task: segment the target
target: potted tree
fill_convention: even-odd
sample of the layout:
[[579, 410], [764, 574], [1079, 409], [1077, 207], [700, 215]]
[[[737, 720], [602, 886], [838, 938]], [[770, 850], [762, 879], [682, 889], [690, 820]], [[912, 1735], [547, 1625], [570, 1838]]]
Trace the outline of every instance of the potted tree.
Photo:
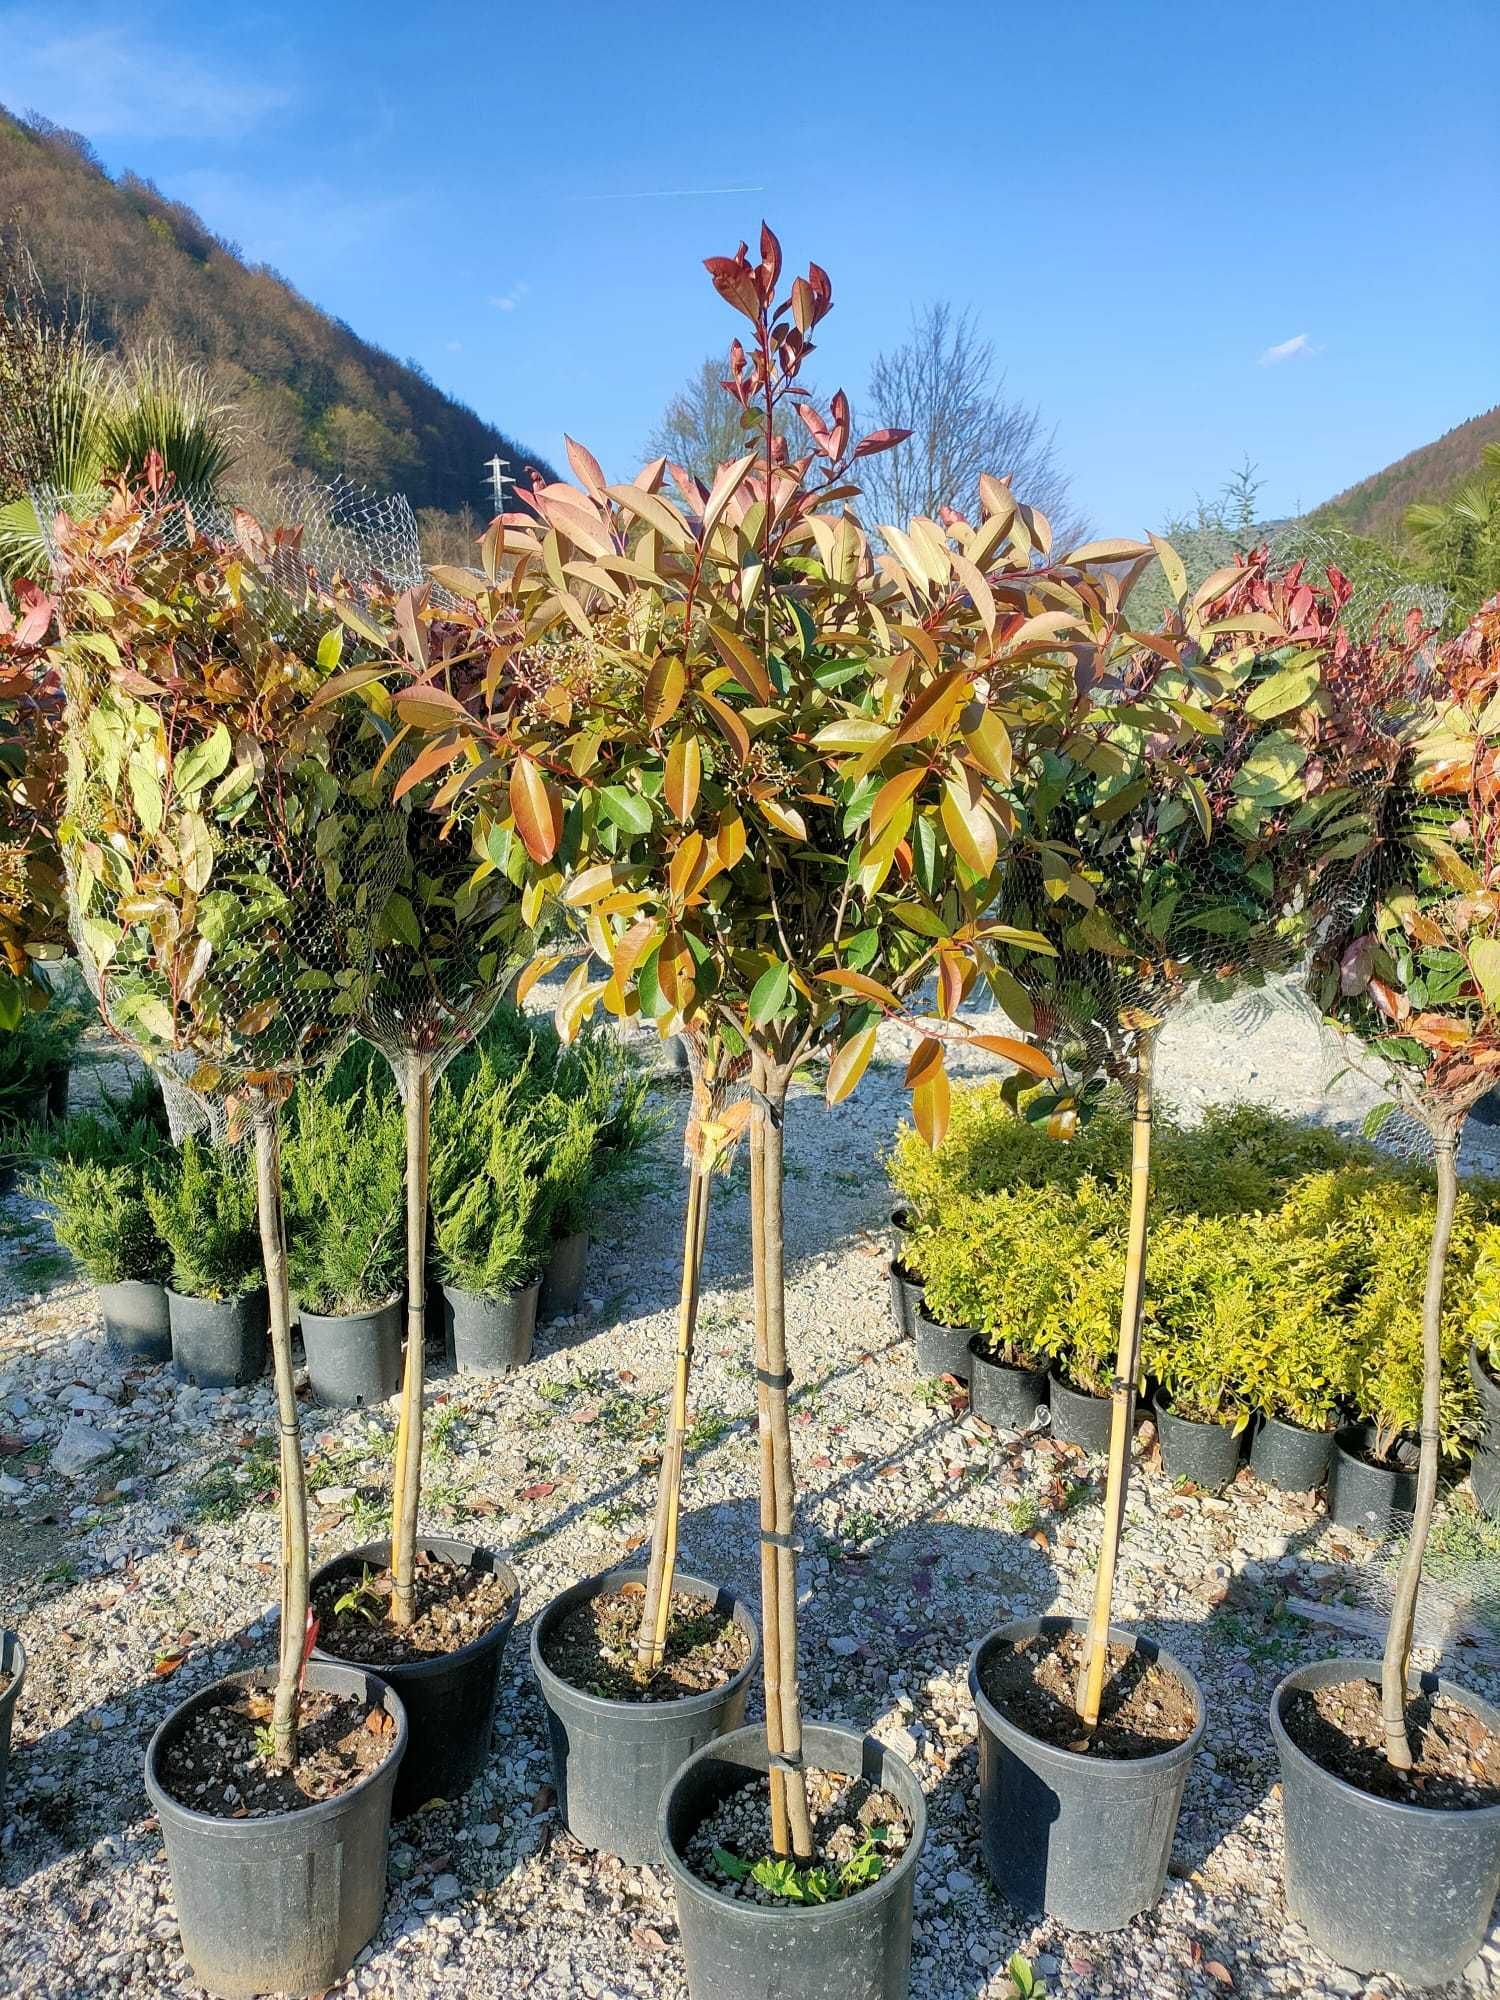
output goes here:
[[1411, 1657], [1422, 1560], [1435, 1509], [1442, 1444], [1444, 1288], [1459, 1199], [1456, 1152], [1467, 1113], [1500, 1074], [1500, 927], [1491, 890], [1495, 823], [1492, 722], [1500, 669], [1495, 629], [1468, 634], [1433, 656], [1417, 619], [1344, 654], [1332, 676], [1318, 773], [1352, 821], [1345, 866], [1313, 871], [1309, 899], [1322, 921], [1311, 973], [1313, 996], [1352, 1054], [1380, 1069], [1396, 1103], [1431, 1136], [1437, 1187], [1422, 1295], [1420, 1441], [1412, 1530], [1399, 1567], [1383, 1659], [1327, 1661], [1290, 1673], [1273, 1695], [1271, 1720], [1282, 1764], [1287, 1902], [1323, 1951], [1358, 1970], [1384, 1970], [1420, 1986], [1457, 1978], [1483, 1937], [1500, 1878], [1500, 1710], [1434, 1674], [1412, 1672]]
[[[59, 661], [67, 698], [67, 803], [61, 834], [77, 936], [106, 1024], [157, 1062], [182, 1064], [193, 1089], [254, 1129], [258, 1218], [270, 1316], [281, 1456], [282, 1595], [278, 1670], [234, 1674], [194, 1693], [163, 1722], [146, 1753], [146, 1789], [163, 1825], [184, 1947], [197, 1976], [217, 1992], [312, 1991], [339, 1979], [380, 1922], [391, 1793], [407, 1733], [400, 1702], [378, 1679], [309, 1660], [306, 1490], [294, 1385], [277, 1114], [297, 1072], [335, 1054], [364, 995], [374, 916], [395, 872], [391, 827], [360, 775], [359, 714], [310, 707], [335, 660], [338, 628], [299, 553], [298, 538], [237, 516], [233, 542], [213, 541], [172, 500], [153, 462], [139, 488], [122, 485], [98, 519], [60, 527]], [[279, 1893], [290, 1868], [310, 1887], [295, 1899]]]
[[[1115, 1929], [1160, 1898], [1188, 1769], [1203, 1727], [1202, 1696], [1185, 1668], [1111, 1622], [1141, 1359], [1157, 1034], [1168, 1011], [1190, 997], [1223, 995], [1240, 976], [1291, 960], [1298, 935], [1272, 861], [1303, 791], [1295, 780], [1307, 753], [1294, 731], [1318, 693], [1319, 665], [1295, 579], [1268, 578], [1262, 558], [1216, 573], [1191, 594], [1175, 550], [1153, 541], [1178, 603], [1162, 633], [1120, 640], [1092, 727], [1078, 731], [1041, 786], [1036, 810], [1050, 841], [1007, 884], [1006, 914], [1047, 934], [1054, 954], [1019, 961], [1001, 998], [1069, 1054], [1078, 1076], [1049, 1106], [1042, 1091], [1033, 1110], [1065, 1135], [1108, 1079], [1133, 1102], [1129, 1208], [1111, 1401], [1103, 1535], [1089, 1620], [1012, 1621], [976, 1647], [970, 1675], [981, 1731], [981, 1809], [987, 1866], [1007, 1893], [1079, 1930]], [[1054, 1425], [1069, 1406], [1053, 1389]], [[1057, 1699], [1071, 1676], [1073, 1704]]]

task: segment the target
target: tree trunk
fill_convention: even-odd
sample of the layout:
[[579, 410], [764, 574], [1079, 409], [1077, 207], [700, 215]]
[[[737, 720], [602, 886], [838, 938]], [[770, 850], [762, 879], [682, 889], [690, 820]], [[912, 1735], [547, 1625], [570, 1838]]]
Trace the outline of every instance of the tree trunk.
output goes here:
[[430, 1128], [431, 1072], [421, 1055], [411, 1054], [408, 1059], [405, 1093], [407, 1302], [405, 1362], [395, 1457], [391, 1565], [393, 1587], [390, 1608], [391, 1623], [402, 1629], [411, 1625], [415, 1615], [414, 1572], [420, 1498], [423, 1427], [427, 1198]]
[[656, 1671], [664, 1658], [678, 1545], [681, 1491], [694, 1337], [699, 1304], [710, 1200], [711, 1171], [700, 1157], [692, 1165], [686, 1211], [676, 1361], [669, 1426], [661, 1465], [651, 1553], [637, 1646], [636, 1667], [643, 1680]]
[[260, 1102], [254, 1114], [258, 1220], [267, 1287], [279, 1433], [282, 1560], [279, 1661], [271, 1725], [275, 1763], [291, 1769], [297, 1758], [298, 1711], [309, 1604], [309, 1551], [306, 1486], [292, 1364], [290, 1301], [282, 1197], [278, 1111], [276, 1105]]
[[1153, 1030], [1144, 1030], [1138, 1036], [1135, 1059], [1136, 1102], [1132, 1130], [1131, 1199], [1116, 1371], [1112, 1391], [1111, 1425], [1102, 1540], [1092, 1608], [1076, 1691], [1076, 1708], [1086, 1731], [1097, 1725], [1107, 1664], [1113, 1594], [1127, 1497], [1144, 1291], [1151, 1153]]
[[1439, 1135], [1436, 1148], [1437, 1208], [1427, 1267], [1422, 1316], [1423, 1380], [1419, 1467], [1413, 1524], [1396, 1582], [1382, 1668], [1382, 1711], [1388, 1762], [1397, 1769], [1410, 1770], [1413, 1762], [1405, 1721], [1409, 1664], [1420, 1575], [1436, 1500], [1440, 1453], [1440, 1412], [1442, 1385], [1441, 1324], [1445, 1270], [1457, 1199], [1456, 1135], [1450, 1130]]
[[797, 1652], [797, 1600], [795, 1488], [788, 1409], [783, 1212], [783, 1120], [790, 1070], [756, 1048], [751, 1072], [755, 1091], [751, 1120], [752, 1232], [756, 1304], [756, 1358], [761, 1477], [762, 1616], [764, 1628], [764, 1677], [768, 1746], [771, 1753], [773, 1845], [777, 1856], [810, 1860], [812, 1843], [802, 1759], [802, 1728]]

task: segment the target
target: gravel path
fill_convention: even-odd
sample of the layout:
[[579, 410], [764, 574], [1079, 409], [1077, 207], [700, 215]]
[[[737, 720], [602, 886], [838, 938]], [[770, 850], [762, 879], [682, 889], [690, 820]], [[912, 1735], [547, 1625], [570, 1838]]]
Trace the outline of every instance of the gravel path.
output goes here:
[[[917, 1379], [888, 1319], [883, 1151], [901, 1112], [906, 1037], [884, 1030], [880, 1057], [856, 1099], [833, 1114], [803, 1097], [788, 1116], [788, 1233], [805, 1605], [802, 1645], [806, 1714], [868, 1725], [914, 1760], [928, 1789], [932, 1825], [918, 1883], [913, 1992], [925, 2000], [999, 2000], [1011, 1951], [1029, 1955], [1056, 1995], [1399, 1995], [1330, 1966], [1286, 1920], [1279, 1895], [1281, 1816], [1265, 1703], [1288, 1666], [1360, 1643], [1288, 1612], [1287, 1597], [1361, 1601], [1371, 1583], [1371, 1546], [1325, 1526], [1321, 1509], [1269, 1495], [1246, 1474], [1222, 1499], [1178, 1496], [1158, 1471], [1149, 1427], [1141, 1431], [1118, 1607], [1181, 1657], [1205, 1684], [1210, 1727], [1189, 1784], [1168, 1891], [1157, 1911], [1118, 1934], [1088, 1940], [1024, 1922], [989, 1886], [978, 1852], [968, 1650], [1002, 1616], [1083, 1607], [1100, 1522], [1097, 1471], [1060, 1445], [997, 1435]], [[142, 1748], [168, 1707], [221, 1672], [273, 1658], [276, 1520], [266, 1473], [272, 1432], [270, 1387], [217, 1395], [178, 1385], [167, 1371], [118, 1371], [105, 1352], [92, 1293], [56, 1257], [44, 1218], [18, 1196], [0, 1204], [0, 1621], [18, 1625], [30, 1654], [0, 1853], [0, 1957], [8, 1990], [53, 1999], [197, 1992], [180, 1954], [161, 1841], [140, 1785]], [[494, 1756], [462, 1806], [431, 1809], [396, 1830], [385, 1927], [341, 1994], [679, 1998], [686, 1992], [665, 1876], [582, 1853], [554, 1821], [540, 1707], [526, 1662], [527, 1620], [563, 1585], [622, 1556], [646, 1530], [668, 1381], [678, 1266], [680, 1085], [663, 1082], [675, 1129], [661, 1142], [660, 1192], [601, 1231], [579, 1317], [544, 1330], [531, 1366], [498, 1383], [436, 1373], [424, 1520], [508, 1551], [524, 1582], [522, 1618], [507, 1654]], [[756, 1596], [755, 1475], [744, 1160], [715, 1191], [681, 1556], [686, 1567]], [[1162, 1088], [1183, 1109], [1244, 1095], [1353, 1127], [1377, 1094], [1353, 1078], [1328, 1091], [1329, 1059], [1305, 1016], [1218, 1011], [1177, 1022], [1163, 1040]], [[380, 1530], [389, 1491], [393, 1411], [340, 1414], [304, 1408], [319, 1559]], [[99, 1439], [108, 1455], [71, 1477], [51, 1463], [70, 1424]], [[1500, 1993], [1499, 1930], [1454, 1993]], [[1500, 1669], [1468, 1659], [1460, 1672], [1475, 1688], [1500, 1697]], [[1486, 1134], [1471, 1163], [1500, 1165]]]

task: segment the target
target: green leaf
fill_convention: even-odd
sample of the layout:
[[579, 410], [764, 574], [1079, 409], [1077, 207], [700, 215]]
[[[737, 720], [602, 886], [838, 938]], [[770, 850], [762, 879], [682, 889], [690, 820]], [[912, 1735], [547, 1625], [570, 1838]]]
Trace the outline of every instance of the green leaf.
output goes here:
[[790, 988], [790, 970], [783, 961], [777, 960], [756, 981], [749, 998], [748, 1017], [752, 1025], [761, 1025], [774, 1018], [783, 1010]]
[[737, 1855], [721, 1846], [716, 1846], [713, 1850], [713, 1859], [723, 1874], [733, 1881], [742, 1881], [751, 1874], [751, 1867]]
[[652, 822], [651, 809], [645, 800], [621, 786], [607, 786], [600, 789], [598, 796], [600, 807], [610, 819], [624, 831], [638, 836], [649, 832]]
[[1319, 673], [1316, 664], [1295, 668], [1283, 668], [1255, 685], [1245, 699], [1244, 707], [1247, 714], [1259, 720], [1268, 720], [1300, 706], [1318, 685]]
[[131, 754], [127, 768], [127, 779], [136, 816], [147, 833], [154, 836], [160, 829], [163, 817], [163, 798], [153, 748], [140, 744]]
[[341, 661], [343, 649], [343, 630], [336, 626], [324, 632], [319, 640], [316, 653], [317, 665], [330, 674], [337, 669]]
[[384, 912], [385, 927], [393, 937], [405, 944], [414, 952], [420, 952], [422, 945], [422, 933], [414, 910], [406, 895], [396, 892], [388, 897]]
[[232, 753], [232, 739], [226, 726], [220, 722], [207, 736], [192, 744], [174, 759], [172, 776], [174, 785], [179, 794], [191, 794], [221, 776], [228, 768]]
[[1482, 992], [1487, 1010], [1491, 1012], [1500, 1011], [1500, 940], [1483, 939], [1470, 944], [1468, 952], [1469, 964]]

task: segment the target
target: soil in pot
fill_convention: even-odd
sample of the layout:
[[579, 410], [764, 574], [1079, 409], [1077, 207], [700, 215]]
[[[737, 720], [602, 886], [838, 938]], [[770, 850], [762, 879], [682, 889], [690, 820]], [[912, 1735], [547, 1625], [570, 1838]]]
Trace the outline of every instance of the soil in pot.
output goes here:
[[1110, 1645], [1099, 1722], [1091, 1736], [1083, 1731], [1075, 1707], [1075, 1693], [1084, 1651], [1084, 1635], [1075, 1631], [1039, 1633], [1019, 1646], [996, 1648], [984, 1659], [979, 1682], [990, 1701], [1029, 1735], [1059, 1748], [1115, 1760], [1154, 1756], [1187, 1740], [1197, 1726], [1197, 1715], [1189, 1690], [1163, 1665], [1124, 1645]]
[[305, 1690], [301, 1706], [296, 1767], [288, 1772], [273, 1768], [261, 1750], [272, 1712], [271, 1691], [230, 1684], [223, 1689], [221, 1699], [199, 1709], [163, 1751], [159, 1773], [164, 1790], [183, 1807], [209, 1817], [236, 1820], [288, 1813], [337, 1797], [380, 1766], [396, 1747], [397, 1724], [383, 1705], [325, 1691]]
[[397, 1629], [386, 1617], [393, 1585], [389, 1570], [366, 1565], [361, 1575], [322, 1578], [313, 1590], [313, 1609], [319, 1621], [318, 1646], [327, 1655], [376, 1669], [444, 1658], [482, 1638], [509, 1615], [516, 1596], [509, 1574], [466, 1567], [419, 1549], [414, 1570], [415, 1617], [409, 1626]]
[[647, 1682], [640, 1680], [633, 1664], [645, 1594], [642, 1584], [629, 1583], [576, 1604], [548, 1632], [540, 1647], [547, 1667], [572, 1686], [603, 1699], [633, 1702], [669, 1701], [724, 1685], [746, 1665], [752, 1650], [750, 1637], [732, 1616], [704, 1598], [673, 1592], [663, 1664]]
[[771, 1908], [842, 1901], [877, 1882], [906, 1852], [911, 1826], [897, 1799], [864, 1778], [809, 1767], [806, 1776], [814, 1853], [790, 1873], [773, 1859], [769, 1780], [756, 1780], [730, 1793], [697, 1827], [685, 1846], [684, 1860], [701, 1880], [727, 1897]]
[[1404, 1715], [1415, 1764], [1409, 1773], [1395, 1769], [1385, 1755], [1380, 1689], [1368, 1679], [1355, 1679], [1290, 1691], [1281, 1702], [1280, 1717], [1289, 1737], [1309, 1758], [1350, 1785], [1377, 1798], [1440, 1809], [1474, 1809], [1500, 1804], [1500, 1739], [1471, 1710], [1445, 1693], [1422, 1691], [1409, 1698]]

